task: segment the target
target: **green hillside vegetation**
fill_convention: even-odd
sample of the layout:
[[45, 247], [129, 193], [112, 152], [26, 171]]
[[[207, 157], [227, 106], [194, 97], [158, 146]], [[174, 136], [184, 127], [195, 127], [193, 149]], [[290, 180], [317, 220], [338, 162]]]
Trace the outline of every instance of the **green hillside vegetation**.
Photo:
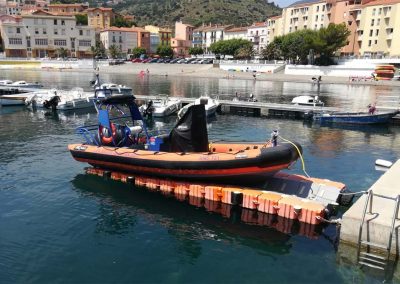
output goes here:
[[280, 14], [281, 9], [265, 0], [126, 0], [125, 2], [113, 7], [118, 13], [135, 15], [135, 20], [139, 26], [148, 24], [173, 27], [175, 21], [182, 20], [182, 22], [191, 24], [195, 26], [199, 26], [203, 23], [207, 24], [212, 23], [217, 24], [222, 24], [249, 25], [256, 21], [265, 21], [267, 17]]

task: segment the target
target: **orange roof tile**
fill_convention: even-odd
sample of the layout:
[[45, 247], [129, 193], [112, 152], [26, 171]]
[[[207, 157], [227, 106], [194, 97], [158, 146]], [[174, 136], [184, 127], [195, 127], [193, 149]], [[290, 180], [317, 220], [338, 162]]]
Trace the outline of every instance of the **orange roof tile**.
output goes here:
[[229, 33], [227, 32], [238, 32], [247, 31], [248, 27], [232, 27], [234, 28], [230, 28], [225, 31], [225, 32]]
[[400, 2], [400, 0], [375, 0], [363, 5], [364, 6], [371, 6], [386, 5], [399, 4]]

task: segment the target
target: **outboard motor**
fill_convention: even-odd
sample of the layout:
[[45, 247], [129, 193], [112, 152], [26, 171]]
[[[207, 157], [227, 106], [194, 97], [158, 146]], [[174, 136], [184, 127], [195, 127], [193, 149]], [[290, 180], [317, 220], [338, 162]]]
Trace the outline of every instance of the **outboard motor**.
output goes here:
[[61, 100], [59, 96], [57, 95], [54, 96], [48, 100], [45, 100], [43, 103], [43, 107], [47, 109], [53, 109], [51, 110], [55, 111], [58, 105], [58, 104]]
[[153, 111], [154, 113], [153, 101], [151, 100], [147, 103], [146, 107], [143, 112], [143, 117], [146, 118], [151, 118], [152, 116]]

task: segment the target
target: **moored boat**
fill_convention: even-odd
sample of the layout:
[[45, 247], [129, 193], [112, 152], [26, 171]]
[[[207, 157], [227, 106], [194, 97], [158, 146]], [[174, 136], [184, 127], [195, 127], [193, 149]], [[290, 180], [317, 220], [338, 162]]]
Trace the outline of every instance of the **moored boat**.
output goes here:
[[210, 97], [208, 96], [201, 96], [201, 97], [195, 100], [194, 103], [191, 103], [185, 106], [178, 111], [178, 118], [179, 118], [183, 117], [184, 113], [189, 109], [189, 107], [193, 105], [204, 104], [207, 118], [208, 117], [214, 116], [220, 104], [218, 100]]
[[[241, 182], [251, 183], [288, 167], [299, 158], [301, 146], [294, 143], [282, 143], [275, 147], [270, 143], [210, 143], [208, 140], [204, 105], [193, 105], [178, 122], [169, 135], [162, 135], [150, 136], [132, 96], [114, 96], [102, 101], [99, 106], [99, 125], [78, 128], [78, 132], [86, 138], [86, 143], [69, 145], [68, 148], [75, 159], [103, 169], [154, 176], [190, 180], [199, 180]], [[122, 118], [130, 117], [135, 126], [129, 127], [125, 124], [117, 124], [118, 118], [110, 118], [109, 113], [110, 108], [122, 112]], [[121, 105], [128, 106], [131, 115], [127, 115]]]
[[300, 105], [315, 106], [324, 106], [324, 103], [320, 100], [319, 100], [318, 96], [312, 97], [313, 96], [303, 95], [302, 96], [298, 96], [292, 99], [292, 104]]
[[88, 108], [93, 108], [94, 106], [93, 101], [91, 100], [94, 96], [90, 93], [86, 93], [80, 88], [75, 88], [69, 91], [62, 90], [58, 90], [54, 89], [41, 92], [37, 92], [30, 96], [25, 102], [27, 106], [32, 108], [60, 110], [72, 110]]
[[365, 112], [346, 112], [324, 113], [318, 113], [314, 115], [313, 119], [322, 123], [337, 123], [360, 124], [382, 124], [389, 123], [390, 119], [396, 115], [399, 111], [391, 111], [387, 112], [372, 113], [373, 114]]
[[178, 112], [182, 105], [181, 100], [178, 98], [165, 97], [161, 97], [153, 100], [152, 101], [152, 105], [153, 109], [152, 116], [157, 117], [163, 117], [171, 115]]

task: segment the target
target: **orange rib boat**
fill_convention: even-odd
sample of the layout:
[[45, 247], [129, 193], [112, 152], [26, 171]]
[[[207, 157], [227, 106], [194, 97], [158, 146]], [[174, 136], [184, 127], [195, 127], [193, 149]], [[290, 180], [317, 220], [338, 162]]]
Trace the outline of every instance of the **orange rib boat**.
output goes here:
[[[113, 96], [98, 103], [99, 117], [99, 125], [78, 128], [78, 132], [86, 138], [86, 143], [69, 145], [68, 148], [74, 158], [78, 161], [87, 163], [98, 168], [129, 173], [188, 180], [204, 180], [251, 183], [288, 167], [299, 158], [301, 151], [301, 146], [295, 143], [245, 143], [209, 143], [207, 132], [204, 105], [193, 105], [178, 122], [169, 135], [149, 136], [145, 124], [135, 103], [133, 96]], [[141, 120], [140, 130], [116, 123], [114, 118], [108, 116], [115, 105], [123, 105], [130, 109], [131, 116], [122, 115], [125, 118], [130, 117], [134, 121]]]

